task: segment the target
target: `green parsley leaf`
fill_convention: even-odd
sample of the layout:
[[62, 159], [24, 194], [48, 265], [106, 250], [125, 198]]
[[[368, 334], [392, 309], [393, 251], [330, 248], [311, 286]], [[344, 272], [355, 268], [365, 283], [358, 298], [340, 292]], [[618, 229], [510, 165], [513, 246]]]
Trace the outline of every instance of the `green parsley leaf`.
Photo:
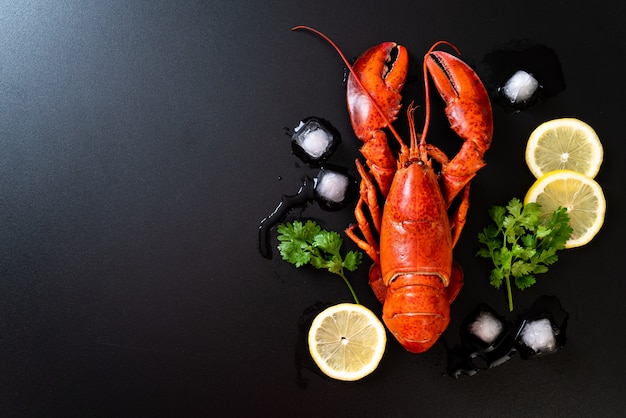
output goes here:
[[504, 281], [506, 283], [509, 308], [513, 312], [513, 304], [511, 286], [511, 278], [517, 288], [521, 290], [526, 289], [536, 283], [535, 275], [547, 272], [548, 266], [558, 261], [557, 250], [563, 249], [572, 232], [566, 208], [559, 208], [552, 213], [549, 219], [540, 219], [540, 205], [536, 203], [529, 203], [524, 206], [518, 198], [512, 198], [505, 207], [499, 206], [492, 206], [488, 212], [493, 222], [485, 227], [478, 235], [478, 241], [485, 246], [479, 248], [476, 255], [480, 257], [491, 259], [494, 265], [489, 278], [491, 285], [499, 289]]
[[363, 254], [358, 251], [349, 251], [346, 255], [343, 262], [343, 267], [352, 272], [356, 271], [362, 260]]
[[278, 248], [282, 258], [297, 267], [309, 264], [318, 269], [325, 269], [332, 273], [340, 276], [348, 286], [356, 303], [360, 302], [344, 272], [344, 268], [350, 271], [355, 271], [361, 263], [363, 254], [357, 251], [349, 251], [343, 259], [340, 252], [343, 240], [338, 232], [324, 230], [313, 221], [309, 220], [304, 223], [297, 221], [290, 223], [281, 224], [277, 226], [279, 244]]

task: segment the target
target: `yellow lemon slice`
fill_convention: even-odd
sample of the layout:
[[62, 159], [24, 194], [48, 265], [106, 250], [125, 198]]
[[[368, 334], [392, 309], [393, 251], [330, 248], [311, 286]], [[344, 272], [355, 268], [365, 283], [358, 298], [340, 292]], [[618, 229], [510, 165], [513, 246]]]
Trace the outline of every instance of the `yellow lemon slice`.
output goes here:
[[589, 125], [582, 121], [574, 118], [562, 118], [548, 121], [538, 126], [531, 134], [527, 143], [525, 159], [532, 174], [537, 178], [551, 171], [563, 169], [577, 171], [593, 179], [599, 170], [603, 159], [603, 148], [595, 131]]
[[329, 307], [316, 316], [309, 331], [308, 338], [309, 350], [313, 359], [323, 373], [332, 378], [345, 381], [355, 381], [368, 375], [376, 369], [384, 353], [386, 344], [386, 332], [384, 326], [374, 313], [362, 305], [347, 303], [343, 303]]
[[535, 202], [541, 204], [542, 213], [541, 217], [547, 218], [559, 207], [567, 208], [573, 233], [564, 247], [569, 248], [578, 247], [588, 243], [600, 230], [604, 222], [606, 203], [602, 189], [596, 181], [580, 173], [570, 170], [556, 170], [547, 173], [535, 181], [525, 196], [524, 203]]

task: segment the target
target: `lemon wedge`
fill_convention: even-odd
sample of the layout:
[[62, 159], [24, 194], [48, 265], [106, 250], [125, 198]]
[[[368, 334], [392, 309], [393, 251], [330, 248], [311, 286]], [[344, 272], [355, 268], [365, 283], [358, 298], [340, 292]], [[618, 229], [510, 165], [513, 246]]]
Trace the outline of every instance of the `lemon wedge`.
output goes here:
[[572, 118], [561, 118], [548, 121], [540, 125], [533, 131], [528, 139], [525, 156], [528, 167], [537, 179], [550, 171], [563, 169], [577, 171], [591, 178], [595, 177], [599, 170], [603, 159], [603, 147], [594, 129], [586, 123], [578, 119]]
[[601, 186], [594, 180], [585, 175], [572, 170], [556, 170], [547, 173], [535, 181], [526, 194], [524, 204], [531, 202], [540, 203], [542, 212], [540, 217], [547, 218], [559, 207], [567, 208], [571, 226], [573, 230], [571, 237], [566, 243], [565, 248], [572, 248], [587, 244], [600, 230], [603, 224], [606, 210], [606, 201]]
[[386, 344], [386, 332], [384, 326], [374, 313], [362, 305], [347, 303], [343, 303], [329, 307], [316, 316], [312, 323], [308, 336], [309, 351], [313, 359], [323, 373], [332, 378], [345, 381], [353, 381], [358, 380], [368, 375], [375, 370], [383, 356]]

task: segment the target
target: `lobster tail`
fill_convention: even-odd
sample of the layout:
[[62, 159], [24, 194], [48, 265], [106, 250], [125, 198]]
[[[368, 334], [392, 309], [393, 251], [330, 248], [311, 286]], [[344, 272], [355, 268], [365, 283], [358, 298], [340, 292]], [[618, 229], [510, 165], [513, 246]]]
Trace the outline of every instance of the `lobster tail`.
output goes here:
[[433, 274], [424, 275], [414, 274], [406, 274], [396, 278], [388, 287], [383, 312], [383, 320], [387, 327], [404, 348], [413, 353], [422, 353], [431, 348], [448, 326], [450, 319], [450, 309], [446, 289], [440, 276]]

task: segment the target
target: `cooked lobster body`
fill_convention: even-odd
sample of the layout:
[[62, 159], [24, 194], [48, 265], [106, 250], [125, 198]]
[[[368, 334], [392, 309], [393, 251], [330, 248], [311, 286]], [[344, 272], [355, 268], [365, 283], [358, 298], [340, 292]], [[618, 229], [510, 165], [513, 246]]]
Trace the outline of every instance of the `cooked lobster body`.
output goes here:
[[[348, 111], [355, 135], [364, 143], [360, 150], [365, 159], [365, 166], [357, 158], [356, 165], [361, 178], [359, 199], [355, 208], [356, 223], [346, 230], [347, 235], [374, 261], [369, 273], [370, 285], [383, 305], [383, 320], [389, 330], [408, 351], [421, 353], [433, 346], [450, 322], [450, 304], [456, 297], [463, 284], [463, 271], [453, 260], [453, 249], [465, 224], [468, 210], [470, 181], [484, 165], [483, 156], [490, 146], [493, 133], [492, 111], [488, 95], [480, 79], [470, 66], [454, 55], [435, 49], [443, 45], [454, 46], [442, 41], [435, 43], [425, 55], [423, 66], [425, 93], [425, 121], [421, 134], [416, 131], [414, 117], [415, 107], [411, 104], [406, 108], [411, 137], [405, 142], [392, 125], [401, 109], [401, 91], [405, 81], [408, 67], [408, 54], [405, 48], [392, 42], [385, 42], [368, 49], [351, 65], [336, 45], [322, 33], [308, 27], [297, 27], [312, 31], [326, 39], [337, 51], [350, 71], [347, 86]], [[430, 89], [429, 76], [446, 105], [446, 113], [452, 130], [464, 141], [457, 154], [450, 160], [440, 148], [426, 142], [430, 117]], [[397, 147], [390, 147], [387, 131], [397, 143]], [[441, 167], [439, 174], [433, 168], [433, 160]]]
[[413, 352], [422, 352], [429, 348], [448, 325], [450, 308], [447, 293], [447, 285], [450, 281], [452, 261], [452, 252], [450, 228], [444, 200], [439, 188], [437, 179], [432, 169], [418, 161], [397, 171], [385, 203], [380, 234], [380, 265], [386, 290], [383, 300], [383, 319], [389, 330], [404, 347]]

